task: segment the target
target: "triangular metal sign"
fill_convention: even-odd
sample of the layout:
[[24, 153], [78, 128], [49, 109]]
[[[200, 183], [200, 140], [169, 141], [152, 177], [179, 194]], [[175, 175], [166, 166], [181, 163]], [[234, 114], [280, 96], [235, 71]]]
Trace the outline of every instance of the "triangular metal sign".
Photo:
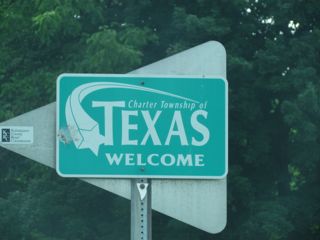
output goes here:
[[[226, 224], [226, 179], [216, 180], [163, 180], [157, 179], [152, 181], [152, 208], [155, 210], [198, 228], [211, 233], [216, 233], [222, 231]], [[211, 41], [133, 71], [131, 74], [187, 75], [208, 75], [218, 77], [226, 78], [226, 54], [223, 46], [219, 42]], [[0, 126], [33, 126], [33, 144], [0, 144], [3, 147], [47, 166], [55, 168], [55, 143], [57, 135], [55, 128], [55, 120], [56, 108], [55, 102], [1, 123]], [[130, 199], [131, 184], [129, 179], [81, 179], [87, 182], [103, 189], [109, 191], [126, 198]]]

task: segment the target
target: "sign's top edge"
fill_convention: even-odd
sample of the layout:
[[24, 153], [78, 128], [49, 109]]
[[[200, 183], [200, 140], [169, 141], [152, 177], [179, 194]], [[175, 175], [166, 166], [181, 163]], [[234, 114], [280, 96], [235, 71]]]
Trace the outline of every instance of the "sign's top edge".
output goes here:
[[[192, 52], [197, 51], [197, 53], [202, 52], [200, 53], [207, 54], [215, 54], [215, 56], [220, 55], [218, 56], [223, 58], [223, 61], [226, 61], [226, 58], [227, 54], [225, 46], [220, 42], [215, 40], [211, 40], [209, 41], [208, 41], [199, 45], [194, 46], [184, 51], [176, 53], [164, 59], [160, 60], [160, 61], [168, 59], [177, 57], [183, 55], [181, 54], [186, 54]], [[157, 63], [153, 63], [151, 64], [155, 64]]]
[[140, 78], [175, 78], [179, 79], [188, 78], [193, 79], [191, 78], [202, 79], [220, 79], [226, 82], [227, 82], [227, 79], [222, 76], [214, 75], [206, 75], [202, 74], [196, 75], [169, 75], [149, 74], [132, 74], [134, 73], [128, 74], [104, 74], [96, 73], [98, 74], [92, 73], [63, 73], [59, 75], [57, 79], [59, 80], [65, 77], [98, 77], [96, 78], [110, 77], [117, 78], [115, 77], [128, 78], [135, 78], [139, 77]]

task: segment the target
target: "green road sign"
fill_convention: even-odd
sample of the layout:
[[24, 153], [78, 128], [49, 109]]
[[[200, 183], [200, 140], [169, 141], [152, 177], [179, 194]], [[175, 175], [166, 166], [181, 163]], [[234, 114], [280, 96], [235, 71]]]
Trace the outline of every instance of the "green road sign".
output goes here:
[[212, 179], [224, 178], [227, 173], [228, 138], [227, 123], [227, 95], [228, 87], [225, 79], [206, 77], [117, 75], [83, 74], [61, 74], [57, 81], [57, 150], [56, 154], [58, 174], [64, 177], [157, 178]]

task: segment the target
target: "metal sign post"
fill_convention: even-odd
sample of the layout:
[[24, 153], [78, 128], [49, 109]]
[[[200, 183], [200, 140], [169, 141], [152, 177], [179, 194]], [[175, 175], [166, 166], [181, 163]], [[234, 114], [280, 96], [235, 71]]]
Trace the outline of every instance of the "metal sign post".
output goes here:
[[145, 179], [132, 179], [131, 182], [131, 240], [152, 240], [152, 222], [151, 193], [151, 180]]

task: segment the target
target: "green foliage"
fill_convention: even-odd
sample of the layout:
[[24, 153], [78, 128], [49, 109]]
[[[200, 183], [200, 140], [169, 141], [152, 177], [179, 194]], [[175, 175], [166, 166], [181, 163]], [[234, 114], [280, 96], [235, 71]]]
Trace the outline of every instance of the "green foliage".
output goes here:
[[[55, 100], [55, 78], [63, 72], [122, 73], [210, 40], [218, 40], [225, 45], [228, 56], [228, 78], [230, 89], [230, 123], [228, 193], [228, 224], [223, 232], [213, 236], [157, 213], [153, 217], [154, 239], [219, 239], [314, 240], [320, 237], [320, 130], [320, 85], [319, 80], [320, 58], [320, 5], [318, 1], [260, 0], [192, 0], [188, 1], [174, 0], [157, 1], [153, 0], [126, 1], [114, 0], [43, 0], [19, 1], [2, 0], [0, 6], [0, 122]], [[65, 239], [129, 239], [129, 225], [130, 211], [128, 202], [78, 180], [61, 179], [53, 171], [2, 149], [0, 155], [0, 239], [60, 240]]]
[[117, 31], [109, 28], [106, 26], [102, 26], [100, 31], [93, 34], [86, 39], [86, 51], [85, 53], [87, 57], [82, 62], [84, 70], [88, 72], [105, 73], [105, 72], [124, 73], [129, 70], [140, 65], [142, 54], [141, 48], [150, 42], [155, 40], [154, 34], [150, 33], [150, 29], [140, 29], [133, 26], [125, 26]]
[[277, 201], [273, 202], [259, 202], [255, 204], [252, 208], [252, 215], [249, 221], [244, 222], [242, 226], [244, 231], [240, 234], [240, 239], [251, 239], [253, 235], [258, 239], [275, 240], [284, 239], [288, 239], [288, 233], [293, 230], [293, 226], [287, 218], [288, 214], [288, 211], [285, 207], [280, 205]]

